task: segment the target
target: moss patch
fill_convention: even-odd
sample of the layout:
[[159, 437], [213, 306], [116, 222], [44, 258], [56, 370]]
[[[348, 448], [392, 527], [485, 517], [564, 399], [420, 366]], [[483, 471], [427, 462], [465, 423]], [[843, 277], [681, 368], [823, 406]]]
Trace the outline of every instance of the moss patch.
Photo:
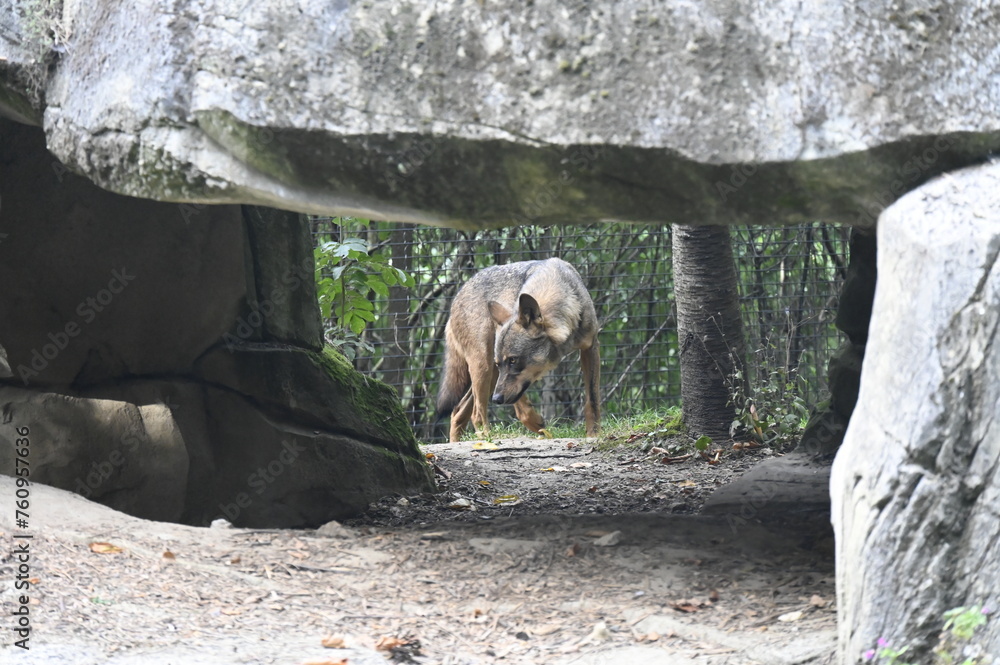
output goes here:
[[352, 408], [369, 423], [376, 424], [385, 431], [386, 435], [399, 442], [401, 451], [410, 452], [415, 456], [419, 456], [415, 436], [407, 421], [396, 392], [393, 388], [376, 379], [368, 377], [355, 370], [343, 355], [330, 346], [325, 346], [321, 353], [305, 351], [313, 361], [320, 368], [344, 390], [343, 397], [349, 401]]
[[242, 122], [229, 112], [220, 110], [197, 112], [195, 115], [199, 126], [207, 135], [224, 147], [240, 161], [282, 182], [295, 182], [299, 180], [293, 167], [280, 141], [276, 141], [276, 132], [269, 128], [256, 127]]

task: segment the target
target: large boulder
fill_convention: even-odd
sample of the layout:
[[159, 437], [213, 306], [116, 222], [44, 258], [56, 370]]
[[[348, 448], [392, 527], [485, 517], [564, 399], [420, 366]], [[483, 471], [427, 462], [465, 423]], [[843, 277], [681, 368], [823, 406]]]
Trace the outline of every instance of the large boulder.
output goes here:
[[309, 229], [302, 215], [248, 206], [175, 205], [125, 197], [101, 189], [66, 170], [45, 151], [41, 130], [0, 120], [0, 285], [0, 405], [6, 425], [0, 429], [0, 473], [15, 474], [15, 428], [29, 429], [31, 479], [76, 492], [131, 514], [153, 519], [206, 523], [219, 516], [250, 526], [313, 526], [359, 513], [379, 495], [432, 489], [431, 479], [394, 391], [359, 374], [337, 353], [323, 348]]
[[[178, 521], [183, 513], [191, 459], [184, 437], [175, 425], [171, 408], [161, 403], [146, 404], [102, 398], [91, 399], [0, 385], [0, 404], [8, 424], [0, 432], [0, 473], [15, 475], [16, 469], [28, 469], [30, 480], [62, 488], [149, 519]], [[28, 454], [18, 462], [14, 438], [26, 438]]]
[[1000, 147], [1000, 117], [991, 112], [1000, 93], [992, 64], [1000, 57], [998, 8], [974, 3], [892, 6], [879, 2], [705, 0], [676, 7], [636, 0], [568, 5], [560, 1], [425, 4], [409, 0], [375, 3], [302, 3], [294, 9], [268, 2], [64, 2], [62, 16], [47, 18], [0, 11], [0, 59], [0, 106], [9, 115], [44, 125], [49, 147], [59, 160], [106, 188], [129, 195], [176, 201], [247, 202], [309, 212], [331, 212], [402, 221], [470, 226], [613, 219], [719, 224], [823, 218], [872, 227], [884, 206], [936, 174], [972, 163]]
[[[858, 400], [844, 442], [834, 464], [832, 481], [833, 519], [837, 535], [841, 662], [851, 663], [882, 636], [895, 646], [911, 645], [917, 658], [934, 645], [945, 609], [995, 601], [995, 584], [1000, 572], [996, 510], [1000, 496], [1000, 165], [989, 164], [950, 174], [908, 194], [884, 212], [878, 224], [879, 275]], [[988, 654], [1000, 652], [1000, 624], [990, 622], [981, 642]]]

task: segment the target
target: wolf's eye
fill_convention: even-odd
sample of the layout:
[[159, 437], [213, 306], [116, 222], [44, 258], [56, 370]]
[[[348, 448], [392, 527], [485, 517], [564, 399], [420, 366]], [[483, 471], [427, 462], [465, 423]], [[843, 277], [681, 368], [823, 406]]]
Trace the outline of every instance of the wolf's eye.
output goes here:
[[508, 367], [512, 368], [516, 366], [517, 361], [517, 357], [508, 357], [505, 361]]

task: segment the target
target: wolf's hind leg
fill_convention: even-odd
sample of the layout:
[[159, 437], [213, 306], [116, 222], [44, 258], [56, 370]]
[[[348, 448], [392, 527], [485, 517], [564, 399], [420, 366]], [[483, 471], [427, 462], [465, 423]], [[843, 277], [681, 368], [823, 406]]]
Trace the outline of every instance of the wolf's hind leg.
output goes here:
[[460, 440], [461, 436], [473, 413], [473, 393], [471, 387], [464, 395], [452, 412], [449, 438], [450, 442], [456, 442]]
[[585, 392], [584, 412], [586, 425], [586, 437], [597, 437], [600, 430], [600, 371], [599, 348], [598, 342], [595, 337], [592, 345], [586, 349], [581, 349], [580, 354]]

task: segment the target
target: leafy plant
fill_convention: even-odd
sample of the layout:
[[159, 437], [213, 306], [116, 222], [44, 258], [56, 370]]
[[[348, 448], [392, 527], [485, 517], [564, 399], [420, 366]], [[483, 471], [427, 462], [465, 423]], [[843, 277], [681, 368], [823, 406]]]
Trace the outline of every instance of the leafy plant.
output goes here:
[[[956, 607], [943, 614], [944, 624], [938, 643], [933, 652], [936, 665], [985, 665], [994, 661], [985, 655], [979, 645], [971, 642], [976, 631], [987, 623], [990, 610], [978, 605], [967, 607]], [[900, 658], [910, 650], [908, 646], [898, 649], [891, 647], [885, 638], [879, 638], [876, 649], [870, 649], [862, 654], [862, 661], [885, 665], [915, 665], [912, 663], [904, 663]]]
[[329, 241], [321, 243], [315, 250], [316, 279], [319, 304], [325, 325], [326, 340], [353, 361], [359, 349], [371, 353], [374, 348], [361, 337], [368, 324], [375, 321], [375, 307], [370, 297], [371, 292], [387, 300], [390, 286], [414, 287], [414, 279], [405, 272], [391, 265], [387, 258], [369, 252], [366, 241], [356, 238], [348, 238], [342, 241]]
[[37, 67], [28, 72], [23, 72], [25, 91], [30, 99], [39, 103], [44, 93], [46, 70], [56, 53], [64, 53], [69, 36], [66, 24], [63, 19], [63, 0], [23, 0], [13, 6], [19, 10], [21, 22], [21, 42], [23, 47], [30, 55]]
[[787, 373], [780, 369], [773, 369], [765, 381], [755, 387], [752, 396], [747, 394], [741, 370], [737, 370], [730, 383], [731, 399], [737, 410], [737, 416], [731, 426], [733, 432], [742, 431], [752, 438], [763, 444], [778, 448], [793, 442], [799, 438], [809, 419], [809, 409], [796, 387], [792, 372]]

